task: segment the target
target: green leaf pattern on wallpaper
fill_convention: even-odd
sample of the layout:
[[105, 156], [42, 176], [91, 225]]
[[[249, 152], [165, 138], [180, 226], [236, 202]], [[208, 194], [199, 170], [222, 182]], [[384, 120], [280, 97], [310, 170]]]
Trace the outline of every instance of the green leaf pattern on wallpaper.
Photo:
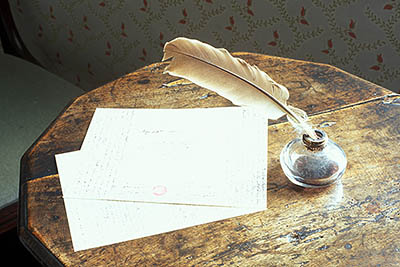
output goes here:
[[246, 0], [239, 1], [219, 0], [140, 0], [134, 1], [118, 0], [17, 0], [10, 1], [17, 26], [25, 43], [35, 57], [50, 71], [87, 90], [94, 88], [148, 64], [161, 60], [163, 46], [165, 42], [179, 36], [199, 39], [216, 47], [224, 47], [231, 51], [247, 51], [330, 64], [395, 91], [400, 91], [400, 3], [393, 0]]

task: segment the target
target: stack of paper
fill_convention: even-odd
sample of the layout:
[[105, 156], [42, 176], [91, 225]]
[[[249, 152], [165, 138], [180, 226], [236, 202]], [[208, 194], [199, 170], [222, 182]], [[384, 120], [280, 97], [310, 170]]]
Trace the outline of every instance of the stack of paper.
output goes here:
[[259, 211], [266, 209], [267, 127], [267, 119], [251, 109], [235, 107], [223, 108], [189, 109], [96, 109], [80, 151], [56, 155], [56, 159], [73, 245], [75, 251], [96, 247], [175, 230]]

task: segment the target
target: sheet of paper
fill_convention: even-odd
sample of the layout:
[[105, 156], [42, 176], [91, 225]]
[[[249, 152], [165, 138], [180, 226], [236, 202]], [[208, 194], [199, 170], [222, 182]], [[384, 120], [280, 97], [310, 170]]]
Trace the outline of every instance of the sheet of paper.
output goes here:
[[65, 203], [74, 251], [77, 251], [126, 241], [172, 231], [242, 215], [264, 210], [260, 208], [231, 208], [164, 204], [110, 201], [71, 199], [67, 199]]
[[[254, 111], [242, 108], [232, 107], [228, 108], [198, 109], [152, 109], [97, 109], [95, 113], [82, 146], [78, 161], [83, 169], [66, 188], [63, 192], [64, 196], [72, 198], [131, 200], [146, 202], [184, 203], [189, 204], [242, 207], [252, 207], [265, 204], [266, 173], [267, 161], [267, 132], [266, 119], [261, 117]], [[64, 160], [63, 166], [70, 166], [59, 170], [60, 173], [71, 171], [76, 164], [76, 158], [66, 158], [60, 155], [57, 161]]]
[[95, 113], [80, 151], [56, 155], [57, 165], [74, 248], [76, 250], [86, 249], [170, 231], [263, 210], [266, 208], [267, 127], [267, 121], [251, 110], [233, 107], [231, 108], [164, 110], [130, 109], [97, 109]]

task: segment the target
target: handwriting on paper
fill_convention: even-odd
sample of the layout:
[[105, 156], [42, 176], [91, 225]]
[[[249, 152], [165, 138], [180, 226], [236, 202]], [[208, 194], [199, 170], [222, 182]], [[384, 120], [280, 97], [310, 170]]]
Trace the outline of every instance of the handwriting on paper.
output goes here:
[[[56, 155], [57, 166], [74, 247], [77, 250], [113, 243], [169, 231], [266, 209], [267, 126], [267, 120], [251, 109], [232, 107], [228, 108], [193, 109], [96, 109], [80, 151]], [[98, 232], [106, 232], [111, 234], [100, 238]], [[169, 222], [162, 225], [153, 222], [161, 220]]]

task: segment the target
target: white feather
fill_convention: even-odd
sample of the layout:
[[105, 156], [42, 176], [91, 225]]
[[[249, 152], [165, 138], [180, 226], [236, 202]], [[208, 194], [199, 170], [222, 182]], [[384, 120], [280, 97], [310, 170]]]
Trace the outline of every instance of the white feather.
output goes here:
[[197, 40], [180, 37], [165, 43], [163, 61], [173, 58], [170, 63], [165, 72], [175, 76], [181, 77], [189, 80], [196, 84], [213, 91], [230, 100], [233, 104], [241, 106], [249, 106], [260, 109], [271, 119], [277, 119], [286, 114], [290, 117], [291, 121], [295, 123], [297, 127], [314, 138], [315, 134], [310, 125], [300, 116], [295, 113], [287, 106], [286, 102], [289, 97], [289, 93], [286, 87], [275, 82], [264, 72], [257, 67], [249, 64], [242, 59], [231, 56], [227, 50], [223, 49], [218, 49]]

